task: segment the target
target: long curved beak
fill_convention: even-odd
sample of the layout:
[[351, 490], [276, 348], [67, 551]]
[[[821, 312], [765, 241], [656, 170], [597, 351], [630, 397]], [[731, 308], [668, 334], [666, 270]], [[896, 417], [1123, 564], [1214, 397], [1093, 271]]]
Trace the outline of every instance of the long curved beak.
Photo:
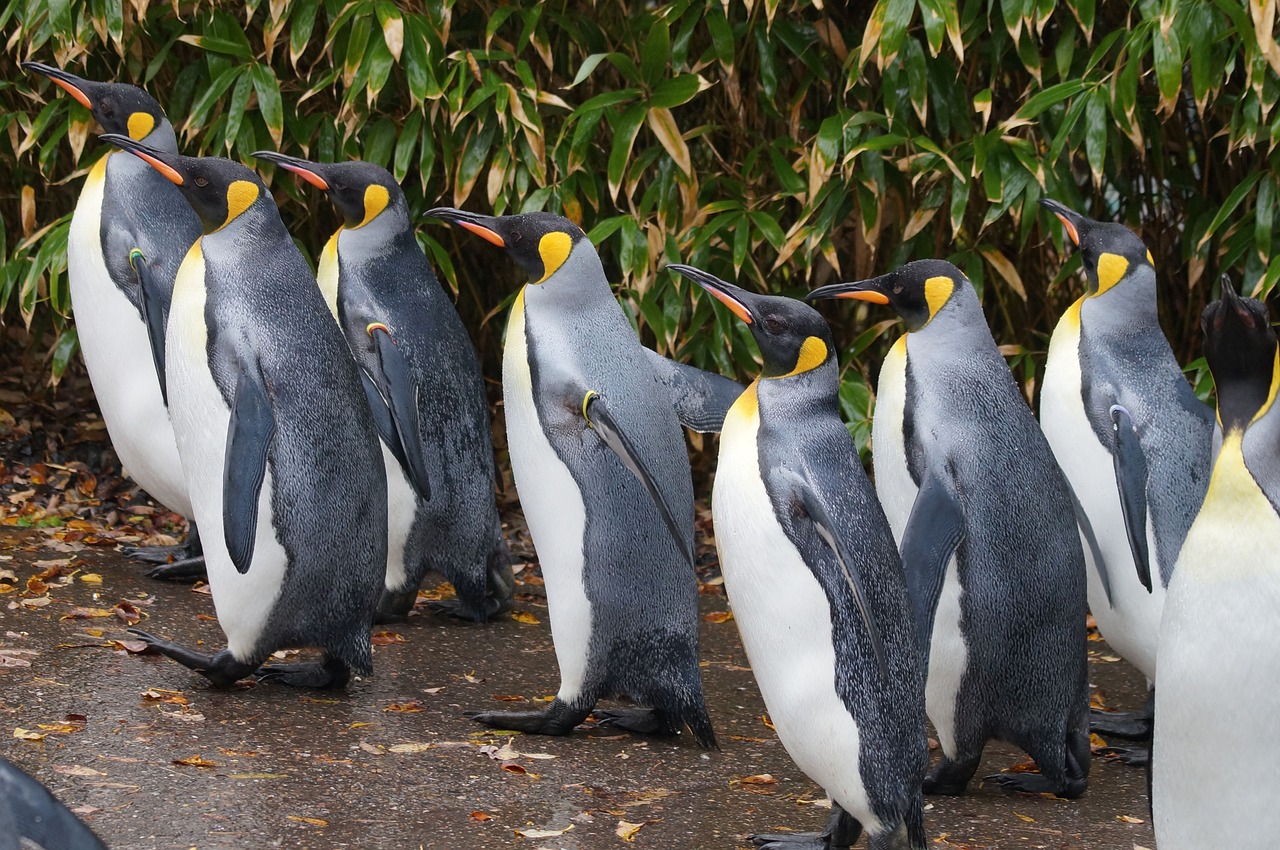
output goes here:
[[39, 73], [49, 78], [55, 83], [65, 90], [82, 105], [92, 110], [93, 106], [88, 94], [89, 88], [93, 83], [63, 70], [55, 67], [35, 62], [22, 62], [21, 67], [26, 70]]
[[804, 297], [805, 302], [811, 302], [816, 300], [841, 298], [859, 300], [882, 305], [890, 305], [890, 300], [884, 289], [888, 284], [888, 275], [883, 275], [878, 277], [863, 281], [845, 282], [827, 285], [814, 290]]
[[741, 320], [749, 325], [754, 324], [754, 317], [748, 302], [751, 296], [745, 290], [697, 268], [682, 264], [669, 264], [665, 267], [691, 279], [723, 304]]
[[437, 207], [427, 211], [424, 216], [438, 218], [461, 227], [479, 236], [497, 247], [507, 248], [506, 241], [495, 228], [496, 218], [449, 207]]
[[99, 136], [102, 140], [110, 143], [136, 156], [149, 164], [165, 177], [178, 186], [184, 185], [185, 180], [180, 171], [180, 159], [177, 155], [160, 151], [133, 139], [126, 135], [109, 133]]
[[323, 191], [328, 191], [330, 187], [328, 182], [320, 172], [323, 166], [303, 159], [271, 151], [256, 151], [251, 154], [254, 158], [271, 162], [296, 174], [315, 187]]
[[1221, 298], [1223, 302], [1237, 308], [1241, 305], [1244, 299], [1238, 294], [1231, 280], [1230, 276], [1226, 274], [1222, 274], [1220, 279], [1221, 285]]
[[1083, 216], [1055, 200], [1048, 198], [1041, 198], [1039, 202], [1042, 206], [1054, 213], [1063, 224], [1069, 237], [1076, 246], [1080, 246], [1081, 231], [1088, 220]]

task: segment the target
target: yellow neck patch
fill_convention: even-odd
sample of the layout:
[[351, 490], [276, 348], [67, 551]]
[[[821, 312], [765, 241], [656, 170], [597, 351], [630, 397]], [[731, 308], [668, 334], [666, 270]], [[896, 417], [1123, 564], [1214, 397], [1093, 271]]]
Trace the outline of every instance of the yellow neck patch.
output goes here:
[[1098, 290], [1093, 296], [1101, 295], [1115, 285], [1119, 280], [1123, 278], [1129, 267], [1129, 262], [1125, 258], [1115, 254], [1105, 253], [1100, 256], [1097, 266]]
[[389, 203], [389, 192], [384, 186], [372, 184], [366, 188], [363, 199], [365, 212], [364, 218], [357, 227], [362, 227], [368, 224], [384, 210]]
[[816, 368], [826, 361], [828, 354], [828, 348], [822, 340], [810, 335], [802, 344], [799, 350], [795, 367], [789, 372], [778, 377], [788, 377], [800, 374]]
[[944, 274], [927, 279], [924, 285], [925, 297], [929, 310], [929, 316], [931, 320], [947, 302], [953, 293], [956, 282]]
[[1275, 402], [1278, 392], [1280, 392], [1280, 347], [1277, 347], [1272, 369], [1272, 378], [1267, 398], [1259, 410], [1252, 419], [1250, 424], [1256, 422], [1266, 414], [1271, 408]]
[[134, 112], [129, 117], [127, 123], [127, 128], [130, 138], [136, 141], [140, 141], [144, 139], [151, 133], [155, 126], [155, 119], [150, 114], [143, 112]]
[[538, 250], [544, 266], [544, 275], [533, 283], [540, 284], [544, 282], [562, 266], [567, 259], [572, 249], [572, 238], [568, 233], [560, 232], [553, 232], [544, 235], [539, 241]]
[[758, 416], [758, 394], [759, 380], [757, 377], [740, 395], [731, 407], [725, 419], [741, 417], [749, 420]]
[[238, 180], [231, 183], [227, 191], [227, 218], [219, 228], [224, 228], [244, 212], [257, 200], [259, 193], [258, 185], [248, 181]]

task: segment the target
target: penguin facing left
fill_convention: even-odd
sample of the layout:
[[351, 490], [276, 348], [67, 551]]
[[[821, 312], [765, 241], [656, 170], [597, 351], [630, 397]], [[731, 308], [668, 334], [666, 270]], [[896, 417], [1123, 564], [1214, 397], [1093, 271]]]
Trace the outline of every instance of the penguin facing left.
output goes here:
[[476, 352], [453, 304], [440, 285], [414, 235], [404, 194], [390, 173], [376, 165], [358, 161], [322, 164], [261, 150], [253, 156], [285, 168], [326, 193], [345, 221], [325, 246], [319, 261], [318, 282], [358, 364], [381, 437], [388, 480], [389, 544], [385, 588], [379, 614], [383, 620], [405, 616], [414, 605], [418, 588], [429, 569], [440, 573], [455, 586], [458, 598], [435, 606], [465, 619], [480, 621], [509, 610], [515, 585], [495, 498], [495, 476], [488, 404]]
[[353, 673], [371, 673], [370, 630], [383, 585], [387, 543], [386, 482], [378, 440], [356, 366], [307, 265], [284, 226], [269, 192], [252, 170], [225, 159], [185, 157], [149, 148], [125, 136], [103, 137], [137, 156], [178, 186], [203, 223], [204, 232], [185, 258], [176, 280], [167, 336], [167, 375], [178, 444], [197, 520], [205, 530], [204, 546], [212, 595], [229, 647], [217, 653], [203, 653], [139, 632], [155, 649], [224, 686], [255, 672], [278, 648], [320, 647], [323, 660], [263, 668], [258, 676], [302, 687], [342, 686]]
[[0, 756], [0, 850], [107, 850], [102, 841], [40, 783]]
[[[112, 445], [128, 475], [162, 505], [191, 519], [192, 512], [169, 414], [165, 389], [165, 330], [174, 278], [184, 257], [201, 232], [199, 220], [174, 186], [143, 163], [115, 150], [99, 159], [88, 175], [73, 214], [68, 242], [67, 266], [72, 309], [82, 354]], [[141, 89], [128, 84], [93, 82], [48, 65], [26, 61], [22, 67], [50, 78], [86, 108], [107, 133], [121, 134], [160, 150], [177, 154], [176, 132], [155, 99]], [[198, 535], [193, 524], [185, 544], [176, 548], [142, 547], [127, 549], [126, 554], [161, 565], [147, 574], [155, 578], [188, 579], [203, 574]], [[155, 377], [137, 375], [138, 365], [152, 363]], [[180, 563], [165, 566], [173, 555]]]
[[795, 835], [753, 836], [763, 848], [845, 848], [856, 842], [864, 829], [872, 850], [922, 850], [925, 846], [921, 785], [927, 763], [923, 674], [902, 567], [892, 533], [838, 410], [839, 376], [830, 329], [814, 309], [793, 299], [753, 294], [695, 268], [672, 264], [667, 267], [694, 280], [748, 324], [764, 358], [763, 375], [744, 392], [725, 419], [712, 502], [717, 544], [728, 597], [754, 674], [780, 740], [800, 768], [825, 789], [833, 804], [827, 830], [820, 835]]
[[926, 705], [945, 756], [926, 781], [925, 793], [960, 794], [976, 770], [986, 741], [994, 737], [1020, 746], [1036, 761], [1041, 773], [1001, 774], [991, 778], [1010, 790], [1075, 797], [1085, 792], [1090, 764], [1084, 562], [1067, 483], [992, 337], [971, 284], [953, 264], [939, 260], [919, 260], [869, 281], [830, 285], [811, 292], [808, 298], [851, 298], [891, 306], [907, 321], [909, 332], [898, 340], [881, 370], [873, 426], [873, 462], [879, 495], [900, 546], [922, 648], [927, 658]]
[[1263, 303], [1236, 295], [1229, 280], [1224, 280], [1221, 299], [1207, 306], [1202, 317], [1205, 356], [1217, 386], [1217, 410], [1223, 437], [1203, 504], [1186, 537], [1167, 590], [1160, 627], [1152, 761], [1152, 797], [1155, 833], [1159, 850], [1202, 850], [1210, 847], [1255, 850], [1274, 847], [1280, 830], [1280, 807], [1275, 806], [1276, 741], [1280, 728], [1280, 619], [1280, 413], [1280, 347]]
[[513, 474], [543, 573], [562, 687], [546, 712], [481, 712], [473, 718], [490, 726], [544, 734], [567, 734], [588, 716], [599, 699], [621, 694], [636, 702], [640, 708], [607, 713], [614, 725], [642, 732], [673, 733], [688, 725], [700, 746], [716, 745], [703, 698], [698, 658], [697, 582], [693, 567], [693, 493], [687, 453], [670, 396], [660, 390], [646, 353], [611, 290], [598, 255], [582, 230], [567, 219], [544, 212], [493, 217], [443, 207], [426, 213], [461, 227], [500, 247], [531, 276], [510, 311], [503, 357], [504, 408]]

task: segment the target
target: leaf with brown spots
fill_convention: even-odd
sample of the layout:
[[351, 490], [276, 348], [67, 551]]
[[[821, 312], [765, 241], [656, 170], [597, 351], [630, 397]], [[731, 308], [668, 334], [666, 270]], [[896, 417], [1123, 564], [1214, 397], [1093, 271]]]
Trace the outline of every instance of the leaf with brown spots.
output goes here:
[[384, 712], [417, 713], [428, 710], [428, 706], [417, 700], [412, 700], [402, 703], [392, 703], [383, 709]]
[[132, 603], [126, 600], [122, 600], [114, 606], [112, 610], [119, 619], [127, 625], [134, 625], [140, 622], [145, 616], [143, 612]]
[[704, 615], [703, 619], [708, 622], [713, 623], [723, 623], [733, 619], [733, 615], [731, 611], [713, 611]]
[[216, 767], [220, 766], [219, 764], [205, 759], [201, 756], [197, 754], [183, 759], [175, 759], [172, 763], [176, 765], [202, 767]]
[[388, 631], [382, 631], [373, 635], [371, 639], [372, 644], [376, 646], [383, 646], [405, 644], [409, 642], [400, 634]]
[[633, 823], [623, 820], [619, 820], [615, 829], [615, 834], [625, 842], [634, 842], [637, 834], [641, 829], [652, 821], [648, 821], [637, 823]]
[[493, 816], [483, 811], [472, 811], [470, 814], [469, 819], [474, 822], [485, 822], [493, 819]]

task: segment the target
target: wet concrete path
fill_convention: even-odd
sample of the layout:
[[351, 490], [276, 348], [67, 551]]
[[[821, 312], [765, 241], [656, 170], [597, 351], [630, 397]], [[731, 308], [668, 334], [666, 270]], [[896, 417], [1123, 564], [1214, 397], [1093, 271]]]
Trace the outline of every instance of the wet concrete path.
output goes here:
[[[187, 586], [153, 582], [111, 549], [51, 550], [52, 531], [0, 529], [0, 572], [11, 591], [0, 596], [0, 714], [7, 723], [0, 752], [47, 784], [116, 850], [297, 847], [302, 848], [738, 848], [751, 832], [822, 827], [821, 791], [794, 767], [770, 730], [732, 620], [701, 623], [706, 700], [723, 750], [707, 754], [685, 741], [654, 740], [585, 725], [568, 739], [497, 735], [463, 718], [464, 709], [536, 707], [558, 684], [542, 587], [532, 581], [520, 585], [516, 619], [478, 626], [444, 620], [419, 608], [406, 624], [386, 627], [375, 648], [375, 675], [342, 693], [306, 692], [268, 685], [214, 691], [199, 676], [164, 658], [130, 653], [122, 615], [109, 610], [124, 599], [146, 615], [141, 626], [159, 635], [212, 648], [224, 646], [210, 597]], [[991, 786], [974, 785], [964, 798], [932, 798], [926, 816], [931, 848], [1153, 848], [1143, 772], [1095, 757], [1088, 794], [1078, 801], [1006, 795]], [[1091, 677], [1115, 706], [1137, 706], [1143, 689], [1139, 674], [1093, 642]], [[26, 590], [29, 577], [68, 557], [75, 576], [41, 594]], [[1024, 760], [1010, 747], [992, 747], [978, 775], [997, 772]], [[703, 595], [704, 614], [726, 611], [724, 595]]]

